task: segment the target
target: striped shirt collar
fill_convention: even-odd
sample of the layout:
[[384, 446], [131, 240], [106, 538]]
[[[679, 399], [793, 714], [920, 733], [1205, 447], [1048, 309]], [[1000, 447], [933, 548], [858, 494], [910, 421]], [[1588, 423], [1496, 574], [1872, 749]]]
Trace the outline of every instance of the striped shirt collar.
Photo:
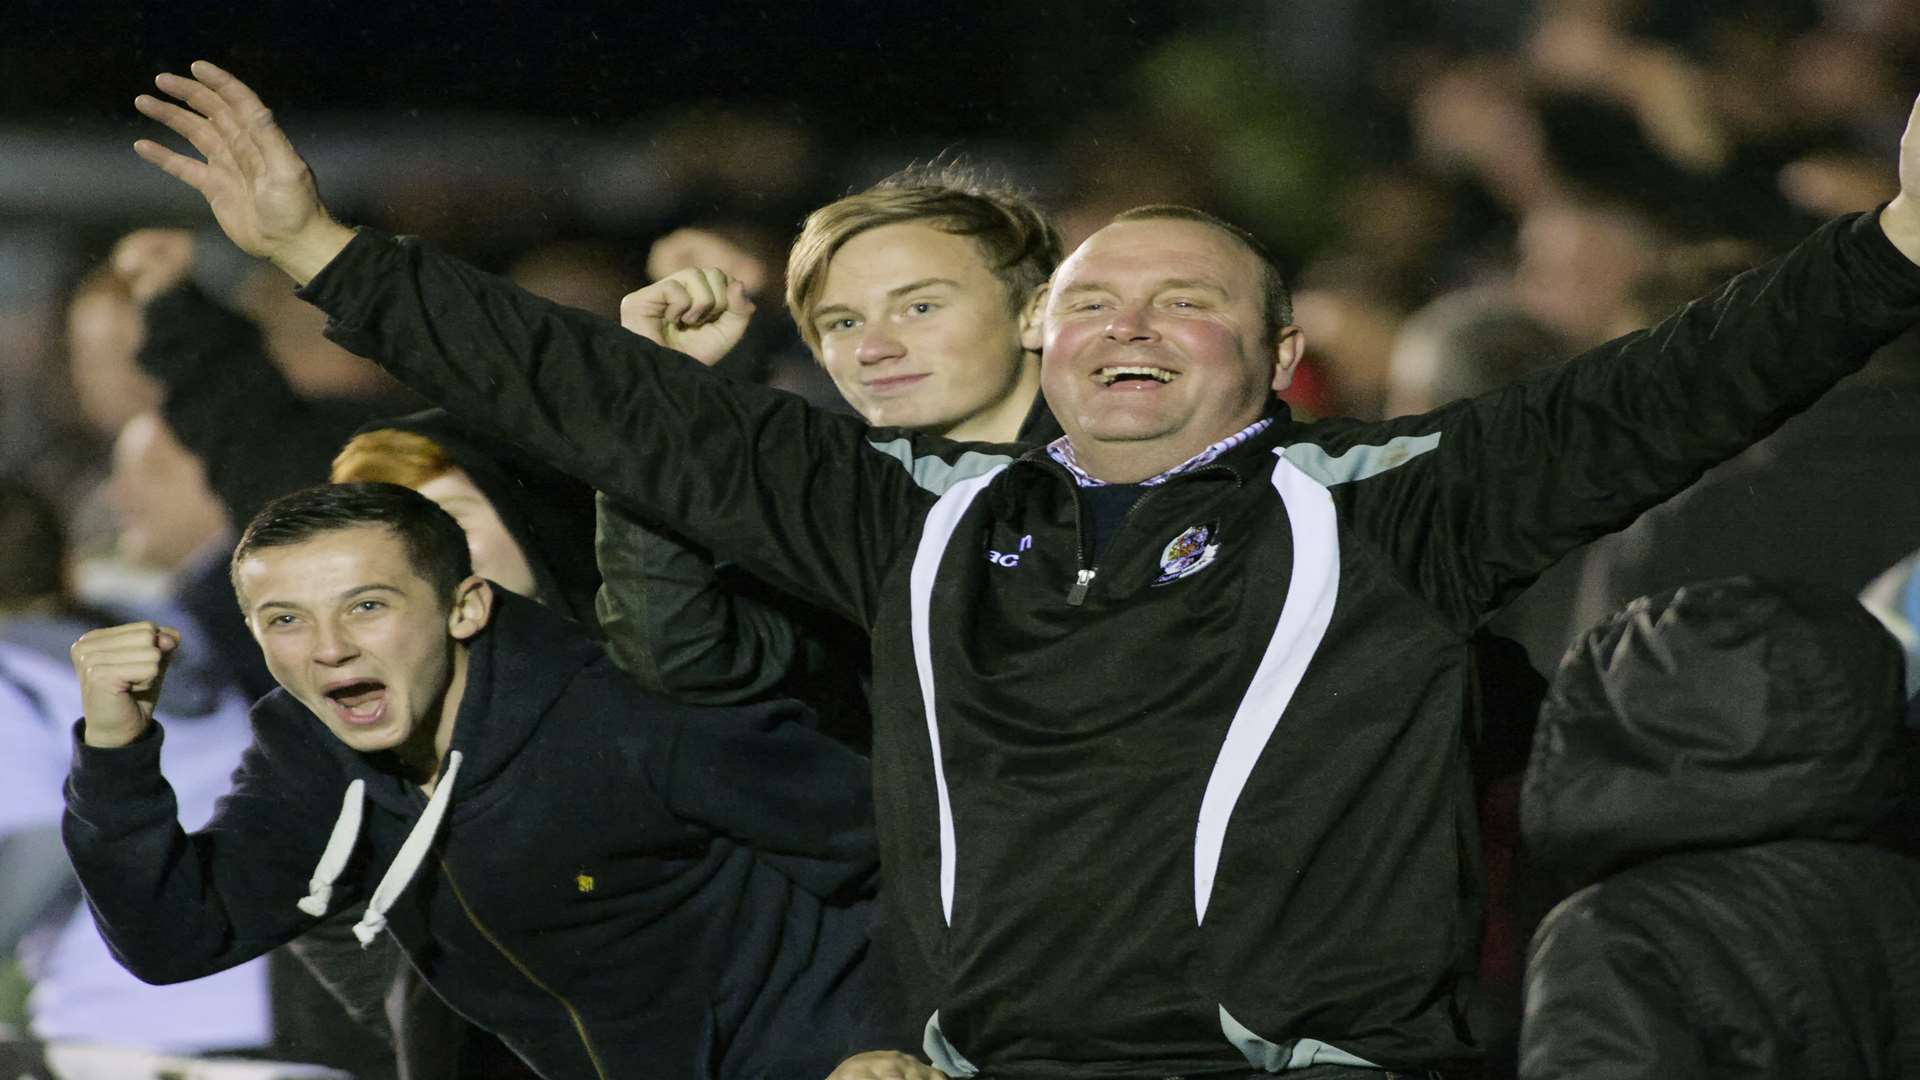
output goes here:
[[[1273, 423], [1274, 416], [1266, 416], [1235, 433], [1211, 445], [1180, 464], [1140, 482], [1140, 486], [1157, 486], [1178, 475], [1194, 471], [1211, 463], [1224, 453], [1256, 437]], [[1108, 482], [1093, 477], [1078, 465], [1072, 446], [1067, 437], [1062, 436], [1046, 446], [1047, 453], [1070, 472], [1079, 487], [1095, 487], [1108, 486]]]

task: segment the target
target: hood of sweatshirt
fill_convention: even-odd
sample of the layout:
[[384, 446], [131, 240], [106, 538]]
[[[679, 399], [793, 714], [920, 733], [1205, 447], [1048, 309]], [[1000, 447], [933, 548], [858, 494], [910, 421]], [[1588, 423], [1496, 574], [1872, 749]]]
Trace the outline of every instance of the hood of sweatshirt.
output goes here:
[[1730, 847], [1786, 838], [1859, 839], [1875, 832], [1893, 809], [1906, 781], [1909, 754], [1902, 733], [1904, 686], [1902, 649], [1857, 600], [1836, 588], [1738, 578], [1696, 584], [1635, 601], [1584, 636], [1568, 653], [1544, 704], [1522, 792], [1522, 827], [1530, 849], [1547, 868], [1571, 882], [1588, 883], [1629, 865], [1674, 851]]
[[448, 459], [465, 473], [492, 505], [510, 535], [525, 554], [541, 598], [593, 635], [598, 633], [593, 599], [601, 581], [593, 550], [595, 519], [593, 492], [589, 486], [541, 462], [500, 437], [479, 431], [437, 408], [417, 413], [368, 423], [360, 431], [399, 430], [426, 437], [439, 446]]

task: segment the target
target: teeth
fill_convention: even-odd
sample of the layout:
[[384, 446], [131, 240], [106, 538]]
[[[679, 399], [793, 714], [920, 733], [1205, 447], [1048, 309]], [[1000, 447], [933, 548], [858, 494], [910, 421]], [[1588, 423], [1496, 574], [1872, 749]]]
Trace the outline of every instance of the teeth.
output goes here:
[[1177, 377], [1177, 373], [1153, 366], [1113, 366], [1100, 369], [1095, 372], [1095, 377], [1099, 379], [1103, 385], [1110, 385], [1124, 375], [1138, 375], [1152, 378], [1161, 383], [1168, 383]]

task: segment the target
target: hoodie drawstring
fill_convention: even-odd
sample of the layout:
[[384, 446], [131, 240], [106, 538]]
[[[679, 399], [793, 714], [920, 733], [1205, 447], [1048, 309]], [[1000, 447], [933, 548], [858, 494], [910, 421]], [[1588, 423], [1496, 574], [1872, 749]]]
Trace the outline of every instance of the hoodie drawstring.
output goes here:
[[437, 784], [426, 808], [401, 846], [398, 853], [374, 891], [365, 915], [353, 928], [354, 935], [364, 947], [369, 945], [387, 925], [386, 913], [417, 871], [433, 841], [450, 804], [455, 780], [464, 755], [453, 750], [449, 755], [447, 767]]
[[339, 816], [311, 878], [309, 894], [298, 901], [297, 906], [304, 913], [316, 917], [325, 916], [331, 901], [333, 886], [351, 855], [360, 830], [363, 812], [364, 780], [357, 779], [348, 784]]

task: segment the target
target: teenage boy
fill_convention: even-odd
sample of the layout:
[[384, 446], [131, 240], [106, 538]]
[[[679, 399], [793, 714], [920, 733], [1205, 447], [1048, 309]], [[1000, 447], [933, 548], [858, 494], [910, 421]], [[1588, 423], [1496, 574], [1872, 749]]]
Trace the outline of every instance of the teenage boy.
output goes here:
[[449, 515], [417, 493], [388, 483], [309, 488], [269, 504], [242, 535], [231, 564], [247, 622], [281, 688], [254, 707], [254, 741], [211, 823], [187, 836], [157, 765], [163, 736], [151, 706], [179, 634], [145, 622], [88, 633], [72, 649], [84, 708], [69, 787], [64, 839], [105, 936], [128, 969], [157, 983], [223, 970], [297, 936], [334, 911], [367, 901], [354, 933], [364, 944], [389, 931], [433, 989], [550, 1079], [661, 1076], [769, 1078], [825, 1073], [863, 1023], [868, 889], [873, 869], [866, 768], [859, 758], [811, 730], [803, 710], [780, 704], [731, 710], [687, 708], [640, 694], [570, 622], [471, 573], [467, 538]]

